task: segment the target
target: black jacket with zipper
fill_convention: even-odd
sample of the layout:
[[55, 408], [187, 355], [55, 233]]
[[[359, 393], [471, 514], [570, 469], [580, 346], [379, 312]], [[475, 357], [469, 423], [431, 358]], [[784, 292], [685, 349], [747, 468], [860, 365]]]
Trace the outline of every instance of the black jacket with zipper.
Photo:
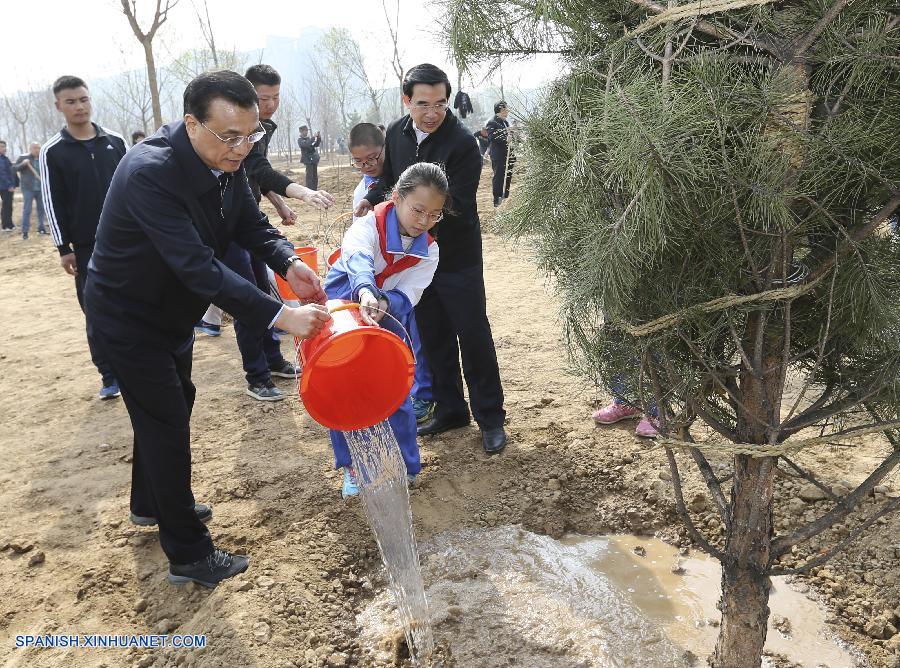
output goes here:
[[266, 132], [265, 136], [253, 146], [243, 163], [252, 191], [257, 202], [261, 202], [261, 196], [271, 191], [285, 198], [287, 187], [292, 183], [291, 179], [273, 168], [267, 157], [269, 144], [278, 126], [269, 119], [259, 121]]
[[380, 179], [369, 191], [365, 199], [374, 205], [385, 199], [404, 170], [415, 163], [428, 162], [440, 165], [448, 178], [451, 196], [448, 206], [451, 210], [432, 232], [439, 245], [441, 256], [437, 272], [462, 270], [482, 263], [482, 244], [480, 222], [477, 210], [476, 194], [480, 179], [483, 161], [474, 135], [448, 110], [444, 122], [418, 145], [411, 117], [407, 115], [392, 123], [387, 129], [384, 170]]
[[127, 150], [123, 137], [114, 132], [92, 123], [96, 132], [92, 150], [84, 142], [76, 139], [64, 128], [43, 145], [40, 155], [41, 188], [43, 202], [53, 238], [61, 256], [72, 252], [72, 246], [88, 247], [93, 245], [104, 201], [114, 172]]

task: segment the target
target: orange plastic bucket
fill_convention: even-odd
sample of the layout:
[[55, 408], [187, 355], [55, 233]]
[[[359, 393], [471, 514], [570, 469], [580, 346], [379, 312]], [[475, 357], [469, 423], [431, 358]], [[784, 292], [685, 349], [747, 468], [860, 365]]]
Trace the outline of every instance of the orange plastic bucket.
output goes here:
[[[318, 249], [314, 247], [306, 246], [295, 247], [295, 253], [301, 260], [305, 264], [316, 273], [318, 273]], [[297, 301], [298, 297], [290, 287], [286, 280], [281, 277], [278, 273], [275, 273], [275, 279], [279, 294], [283, 300], [290, 301]]]
[[327, 259], [326, 262], [327, 269], [329, 269], [335, 265], [341, 256], [341, 248], [339, 247], [330, 254]]
[[310, 416], [319, 423], [331, 429], [347, 431], [369, 427], [386, 419], [402, 405], [411, 391], [415, 367], [414, 357], [410, 349], [400, 337], [382, 327], [367, 325], [363, 322], [357, 304], [343, 300], [330, 300], [327, 304], [333, 318], [316, 337], [302, 341], [300, 348], [303, 370], [300, 382], [300, 395]]

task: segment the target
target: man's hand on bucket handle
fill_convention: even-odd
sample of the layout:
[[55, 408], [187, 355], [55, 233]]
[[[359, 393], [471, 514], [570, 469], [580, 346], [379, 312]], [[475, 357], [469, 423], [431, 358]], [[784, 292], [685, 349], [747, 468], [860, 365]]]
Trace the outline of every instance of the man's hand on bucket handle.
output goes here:
[[288, 270], [285, 278], [297, 297], [305, 302], [310, 303], [325, 304], [326, 300], [326, 296], [322, 288], [319, 276], [314, 272], [304, 263], [300, 261], [295, 261]]
[[319, 333], [331, 317], [326, 307], [319, 304], [310, 304], [300, 307], [293, 307], [285, 306], [275, 322], [277, 327], [293, 335], [304, 339], [313, 337]]

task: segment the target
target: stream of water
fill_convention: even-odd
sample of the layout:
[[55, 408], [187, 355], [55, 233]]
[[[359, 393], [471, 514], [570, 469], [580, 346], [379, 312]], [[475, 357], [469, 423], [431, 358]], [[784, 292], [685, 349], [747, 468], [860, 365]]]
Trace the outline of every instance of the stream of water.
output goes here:
[[386, 421], [369, 428], [344, 433], [359, 480], [360, 494], [366, 515], [375, 536], [388, 577], [390, 588], [409, 649], [414, 661], [419, 663], [431, 656], [434, 650], [434, 640], [413, 528], [405, 465], [395, 435]]

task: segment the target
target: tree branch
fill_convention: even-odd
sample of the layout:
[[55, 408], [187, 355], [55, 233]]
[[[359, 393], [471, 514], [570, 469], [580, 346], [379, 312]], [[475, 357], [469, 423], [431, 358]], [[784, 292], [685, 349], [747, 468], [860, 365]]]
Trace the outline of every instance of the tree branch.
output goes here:
[[684, 523], [691, 537], [698, 546], [717, 560], [723, 560], [725, 555], [719, 550], [713, 547], [705, 537], [701, 535], [691, 518], [684, 502], [682, 486], [678, 465], [673, 452], [671, 448], [666, 447], [665, 449], [671, 472], [677, 512]]
[[[717, 39], [724, 39], [733, 40], [737, 43], [770, 53], [777, 58], [780, 58], [780, 52], [772, 45], [769, 42], [750, 38], [740, 35], [729, 29], [706, 20], [696, 20], [696, 27], [699, 31], [704, 33]], [[655, 13], [660, 14], [666, 11], [668, 8], [651, 0], [629, 0], [631, 3]]]
[[791, 56], [790, 60], [795, 61], [803, 55], [821, 35], [830, 23], [834, 21], [839, 14], [852, 0], [837, 0], [825, 15], [817, 22], [806, 36], [801, 41]]
[[870, 492], [878, 484], [900, 463], [900, 450], [894, 450], [879, 466], [873, 473], [854, 490], [845, 496], [842, 504], [837, 505], [828, 512], [816, 520], [800, 528], [791, 535], [778, 538], [772, 544], [771, 553], [773, 560], [788, 552], [793, 546], [806, 541], [826, 530], [847, 516]]
[[896, 497], [884, 504], [880, 510], [869, 517], [859, 526], [849, 533], [847, 537], [839, 542], [831, 549], [808, 561], [801, 567], [792, 569], [782, 568], [774, 568], [768, 573], [772, 576], [799, 574], [805, 573], [812, 569], [825, 563], [841, 552], [869, 527], [882, 517], [900, 508], [900, 497]]
[[821, 482], [786, 456], [782, 454], [781, 459], [797, 473], [799, 477], [803, 478], [826, 494], [832, 501], [838, 504], [843, 504], [844, 500], [832, 492], [831, 488]]
[[715, 505], [726, 527], [730, 529], [731, 525], [731, 516], [728, 504], [721, 488], [721, 483], [716, 477], [708, 461], [701, 451], [696, 448], [689, 448], [691, 455], [698, 467], [712, 496]]

